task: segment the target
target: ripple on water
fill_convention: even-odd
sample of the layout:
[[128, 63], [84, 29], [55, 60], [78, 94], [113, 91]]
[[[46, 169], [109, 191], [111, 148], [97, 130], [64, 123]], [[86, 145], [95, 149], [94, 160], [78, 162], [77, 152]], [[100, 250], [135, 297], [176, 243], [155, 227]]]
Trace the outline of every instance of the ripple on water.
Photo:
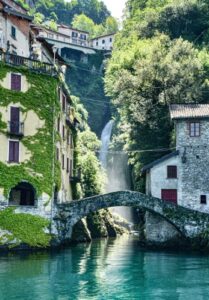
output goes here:
[[84, 244], [57, 252], [47, 253], [0, 256], [0, 300], [80, 300], [116, 300], [118, 299], [125, 300], [204, 300], [209, 299], [209, 257], [185, 253], [177, 253], [154, 252], [141, 250], [138, 245], [136, 240], [128, 237], [122, 238], [96, 241], [90, 244]]

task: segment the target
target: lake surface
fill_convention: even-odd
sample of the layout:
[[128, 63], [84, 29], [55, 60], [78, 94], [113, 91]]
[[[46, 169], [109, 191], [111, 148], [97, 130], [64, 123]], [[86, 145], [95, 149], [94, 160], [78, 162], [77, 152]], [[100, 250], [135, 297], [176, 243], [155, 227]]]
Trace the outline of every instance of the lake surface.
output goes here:
[[135, 239], [127, 237], [122, 238], [97, 241], [87, 245], [78, 245], [62, 251], [51, 253], [28, 254], [0, 256], [0, 300], [62, 300], [77, 299], [81, 300], [96, 299], [113, 300], [117, 299], [132, 300], [139, 299], [154, 300], [209, 300], [209, 256], [186, 253], [173, 253], [145, 251], [140, 249]]

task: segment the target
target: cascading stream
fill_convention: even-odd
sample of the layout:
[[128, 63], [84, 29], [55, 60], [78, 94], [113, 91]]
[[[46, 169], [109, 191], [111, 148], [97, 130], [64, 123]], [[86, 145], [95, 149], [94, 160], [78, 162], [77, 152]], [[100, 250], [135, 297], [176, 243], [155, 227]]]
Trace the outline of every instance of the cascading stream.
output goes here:
[[[100, 151], [100, 156], [99, 156], [102, 167], [106, 170], [107, 174], [108, 182], [106, 186], [106, 192], [112, 192], [117, 191], [126, 190], [130, 189], [130, 185], [129, 170], [127, 162], [128, 158], [126, 153], [107, 153], [110, 145], [114, 121], [110, 120], [103, 129], [101, 137], [101, 141], [102, 143]], [[133, 209], [126, 207], [118, 207], [116, 208], [111, 208], [112, 212], [116, 213], [124, 218], [129, 222], [133, 223]]]

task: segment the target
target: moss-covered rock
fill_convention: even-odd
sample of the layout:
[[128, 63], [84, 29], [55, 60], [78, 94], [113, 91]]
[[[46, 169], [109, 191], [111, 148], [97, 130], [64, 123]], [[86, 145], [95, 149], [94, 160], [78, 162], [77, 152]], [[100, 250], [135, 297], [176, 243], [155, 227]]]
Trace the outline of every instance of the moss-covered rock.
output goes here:
[[28, 214], [19, 213], [15, 213], [15, 208], [7, 208], [4, 210], [0, 211], [0, 245], [5, 248], [10, 248], [21, 247], [21, 245], [25, 245], [30, 248], [46, 248], [50, 246], [51, 236], [48, 232], [48, 230], [50, 223], [47, 219], [41, 217]]

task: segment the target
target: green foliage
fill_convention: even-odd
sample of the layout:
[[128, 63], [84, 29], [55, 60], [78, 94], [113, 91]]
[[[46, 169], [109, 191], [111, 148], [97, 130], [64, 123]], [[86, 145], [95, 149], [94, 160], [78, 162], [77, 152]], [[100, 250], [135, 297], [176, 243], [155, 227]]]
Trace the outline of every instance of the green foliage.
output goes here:
[[49, 246], [51, 239], [51, 235], [44, 232], [49, 226], [49, 221], [41, 217], [28, 214], [22, 214], [24, 213], [17, 214], [14, 212], [15, 208], [8, 208], [0, 212], [0, 228], [9, 231], [13, 236], [7, 236], [11, 239], [17, 239], [17, 244], [24, 243], [31, 247], [35, 247], [44, 248]]
[[[72, 57], [75, 61], [75, 65], [72, 64], [70, 69], [67, 69], [66, 80], [71, 90], [72, 94], [80, 98], [81, 102], [84, 106], [87, 111], [89, 116], [88, 121], [90, 128], [100, 136], [103, 128], [105, 124], [110, 118], [109, 99], [105, 95], [104, 90], [104, 86], [103, 73], [101, 69], [103, 63], [104, 57], [102, 53], [96, 53], [98, 54], [88, 56], [88, 63], [81, 63], [78, 56]], [[67, 51], [65, 55], [68, 55]]]
[[[44, 192], [51, 196], [52, 192], [54, 179], [59, 188], [60, 184], [60, 166], [56, 164], [55, 171], [55, 178], [53, 178], [53, 163], [54, 159], [53, 154], [54, 153], [53, 136], [54, 116], [58, 113], [59, 107], [57, 92], [57, 79], [44, 75], [40, 75], [32, 73], [24, 69], [17, 68], [17, 71], [20, 72], [26, 76], [28, 81], [31, 86], [26, 93], [18, 92], [10, 90], [0, 87], [0, 100], [1, 106], [6, 107], [11, 103], [20, 103], [23, 107], [22, 111], [26, 113], [30, 110], [35, 111], [38, 116], [44, 123], [44, 127], [38, 130], [34, 136], [23, 137], [21, 141], [31, 154], [31, 156], [29, 160], [21, 164], [9, 166], [0, 162], [0, 187], [4, 188], [4, 193], [7, 197], [11, 188], [18, 184], [23, 179], [31, 183], [37, 191], [38, 195], [42, 194]], [[15, 69], [10, 67], [2, 66], [0, 73], [0, 78], [4, 78], [7, 72], [15, 71]], [[6, 126], [0, 122], [0, 130], [6, 134]]]
[[118, 125], [118, 136], [114, 138], [116, 146], [122, 147], [126, 150], [148, 150], [153, 149], [157, 151], [139, 152], [130, 154], [130, 162], [133, 166], [133, 179], [136, 189], [142, 190], [144, 183], [141, 179], [140, 172], [142, 166], [165, 154], [157, 149], [168, 148], [173, 144], [173, 129], [170, 120], [168, 107], [170, 103], [207, 103], [209, 98], [209, 71], [208, 66], [209, 54], [203, 42], [207, 42], [208, 14], [207, 1], [184, 0], [174, 1], [139, 1], [129, 0], [127, 6], [127, 18], [124, 23], [124, 29], [117, 35], [115, 46], [112, 57], [108, 65], [105, 82], [108, 95], [112, 98], [119, 117]]
[[82, 189], [83, 197], [88, 197], [99, 194], [103, 191], [105, 180], [105, 176], [102, 170], [98, 159], [96, 155], [96, 151], [98, 151], [100, 147], [100, 143], [95, 133], [91, 132], [88, 128], [84, 131], [79, 133], [78, 136], [77, 148], [78, 154], [78, 166], [81, 170], [81, 185]]
[[110, 13], [105, 5], [102, 1], [96, 0], [73, 0], [69, 2], [62, 0], [34, 0], [36, 11], [42, 14], [49, 18], [52, 12], [56, 14], [59, 23], [64, 23], [70, 25], [75, 15], [79, 15], [84, 13], [87, 17], [91, 18], [96, 24], [100, 24], [104, 22], [106, 18], [110, 16]]
[[104, 23], [105, 24], [95, 24], [92, 19], [88, 17], [84, 14], [80, 14], [82, 15], [75, 15], [72, 22], [72, 27], [77, 29], [82, 30], [89, 32], [90, 39], [104, 34], [114, 33], [118, 31], [118, 24], [115, 18], [110, 16], [111, 17], [108, 17]]

